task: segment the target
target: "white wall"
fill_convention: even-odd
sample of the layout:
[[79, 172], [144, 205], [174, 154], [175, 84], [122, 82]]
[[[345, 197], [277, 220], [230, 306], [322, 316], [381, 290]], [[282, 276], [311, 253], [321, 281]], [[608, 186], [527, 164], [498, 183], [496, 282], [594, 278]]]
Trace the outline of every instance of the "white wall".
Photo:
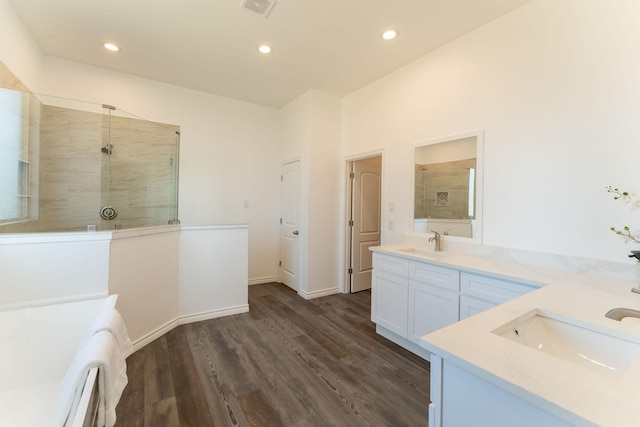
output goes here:
[[313, 298], [337, 292], [339, 287], [338, 268], [339, 260], [342, 256], [339, 251], [340, 209], [340, 196], [344, 184], [340, 179], [341, 164], [340, 159], [342, 99], [311, 89], [283, 108], [283, 129], [282, 160], [286, 161], [295, 158], [301, 158], [301, 214], [299, 244], [301, 248], [299, 267], [300, 273], [300, 285], [299, 294], [305, 298]]
[[247, 242], [248, 232], [246, 225], [204, 226], [182, 226], [180, 235], [179, 282], [179, 313], [182, 318], [194, 321], [201, 317], [210, 318], [214, 313], [216, 317], [248, 311], [248, 280], [246, 267], [248, 262]]
[[[180, 125], [181, 129], [179, 216], [183, 224], [250, 223], [249, 242], [249, 278], [255, 281], [271, 281], [277, 277], [277, 264], [279, 189], [279, 147], [281, 132], [280, 114], [277, 110], [124, 74], [45, 56], [41, 91], [50, 95], [79, 99], [90, 102], [110, 104], [150, 120]], [[244, 208], [244, 201], [248, 201], [248, 208]]]
[[191, 226], [177, 225], [91, 233], [52, 233], [0, 235], [0, 309], [46, 304], [118, 294], [117, 308], [121, 313], [135, 347], [139, 348], [180, 324], [248, 311], [248, 286], [247, 269], [248, 227], [244, 224], [237, 225]]
[[309, 91], [311, 105], [310, 117], [309, 190], [309, 217], [307, 251], [309, 255], [308, 269], [307, 296], [320, 296], [337, 291], [339, 279], [338, 264], [343, 255], [338, 252], [340, 231], [340, 221], [343, 217], [340, 210], [342, 189], [345, 185], [341, 171], [340, 151], [341, 147], [341, 126], [342, 103], [341, 99], [318, 91]]
[[599, 0], [536, 0], [508, 14], [354, 93], [344, 99], [343, 155], [347, 156], [385, 146], [384, 205], [393, 200], [397, 212], [388, 215], [396, 221], [395, 230], [385, 230], [386, 243], [399, 242], [412, 226], [412, 205], [411, 184], [413, 143], [478, 129], [485, 129], [484, 244], [623, 262], [632, 246], [625, 245], [608, 228], [640, 222], [631, 220], [632, 213], [610, 197], [603, 188], [611, 184], [630, 191], [640, 191], [637, 168], [640, 151], [640, 125], [638, 103], [640, 96], [640, 50], [636, 47], [640, 36], [640, 2], [632, 0], [609, 1]]
[[173, 322], [178, 318], [179, 272], [179, 227], [172, 227], [174, 231], [166, 231], [161, 227], [144, 229], [126, 230], [114, 233], [111, 245], [109, 276], [109, 294], [118, 294], [117, 307], [125, 322], [131, 339], [135, 342], [148, 336], [161, 329], [163, 333], [175, 326]]
[[109, 265], [109, 248], [111, 233], [58, 233], [54, 234], [22, 235], [0, 235], [0, 307], [16, 307], [24, 305], [33, 305], [108, 295]]
[[111, 246], [109, 276], [109, 294], [118, 294], [117, 308], [122, 315], [136, 349], [142, 347], [180, 324], [240, 313], [248, 312], [248, 291], [247, 266], [248, 230], [246, 225], [190, 226], [181, 225], [114, 231]]
[[39, 91], [42, 62], [42, 54], [40, 49], [31, 35], [17, 15], [8, 0], [0, 0], [0, 62], [4, 63], [8, 68], [12, 70], [29, 89], [34, 92]]

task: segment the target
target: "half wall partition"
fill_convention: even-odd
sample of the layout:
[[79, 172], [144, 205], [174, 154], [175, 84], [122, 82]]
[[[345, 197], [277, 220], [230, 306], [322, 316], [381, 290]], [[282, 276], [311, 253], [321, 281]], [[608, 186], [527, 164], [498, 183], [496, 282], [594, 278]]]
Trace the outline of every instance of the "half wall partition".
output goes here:
[[91, 231], [146, 227], [178, 223], [178, 173], [180, 134], [177, 126], [148, 121], [108, 105], [101, 105], [0, 88], [0, 202], [0, 233]]

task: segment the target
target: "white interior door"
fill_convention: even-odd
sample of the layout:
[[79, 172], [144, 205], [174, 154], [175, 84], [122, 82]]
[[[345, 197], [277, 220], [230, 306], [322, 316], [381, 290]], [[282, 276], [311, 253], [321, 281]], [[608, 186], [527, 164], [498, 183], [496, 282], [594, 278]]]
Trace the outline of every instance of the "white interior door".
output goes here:
[[371, 288], [371, 274], [373, 269], [372, 260], [372, 254], [369, 248], [380, 244], [381, 210], [381, 162], [382, 158], [379, 156], [352, 162], [352, 176], [351, 240], [351, 268], [350, 272], [351, 284], [351, 293]]
[[282, 202], [280, 258], [280, 280], [288, 286], [297, 291], [299, 287], [299, 234], [300, 212], [300, 161], [283, 164], [281, 174]]

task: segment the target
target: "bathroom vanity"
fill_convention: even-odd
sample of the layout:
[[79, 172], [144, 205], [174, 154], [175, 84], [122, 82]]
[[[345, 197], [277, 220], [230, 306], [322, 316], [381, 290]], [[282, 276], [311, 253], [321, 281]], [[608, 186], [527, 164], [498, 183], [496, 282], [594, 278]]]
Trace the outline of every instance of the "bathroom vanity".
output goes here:
[[431, 361], [429, 420], [429, 427], [479, 425], [508, 426], [639, 426], [640, 420], [640, 319], [628, 318], [618, 321], [606, 318], [605, 313], [616, 306], [640, 310], [640, 295], [629, 292], [633, 282], [477, 256], [453, 253], [435, 253], [399, 245], [373, 248], [372, 317], [378, 333]]
[[507, 279], [476, 269], [463, 268], [464, 263], [457, 264], [446, 261], [453, 255], [440, 252], [420, 251], [410, 247], [373, 247], [372, 302], [372, 320], [376, 325], [376, 332], [428, 360], [431, 355], [420, 346], [422, 336], [454, 323], [538, 288], [539, 284]]

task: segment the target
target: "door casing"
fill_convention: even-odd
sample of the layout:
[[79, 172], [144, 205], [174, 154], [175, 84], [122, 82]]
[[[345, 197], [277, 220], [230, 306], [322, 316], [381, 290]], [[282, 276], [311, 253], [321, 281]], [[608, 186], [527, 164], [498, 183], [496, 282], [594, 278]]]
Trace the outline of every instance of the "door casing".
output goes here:
[[[382, 153], [370, 156], [351, 160], [347, 162], [347, 219], [345, 252], [346, 256], [345, 293], [363, 290], [371, 288], [371, 253], [367, 249], [372, 246], [379, 246], [382, 235]], [[367, 185], [374, 185], [377, 173], [378, 185], [377, 193], [369, 191], [365, 197], [371, 205], [368, 215], [361, 210], [360, 200], [354, 199], [368, 189], [355, 187], [354, 179], [359, 179], [355, 175], [352, 179], [352, 171], [357, 173], [358, 169], [362, 171], [361, 177], [369, 180]], [[374, 206], [377, 212], [371, 212]]]

